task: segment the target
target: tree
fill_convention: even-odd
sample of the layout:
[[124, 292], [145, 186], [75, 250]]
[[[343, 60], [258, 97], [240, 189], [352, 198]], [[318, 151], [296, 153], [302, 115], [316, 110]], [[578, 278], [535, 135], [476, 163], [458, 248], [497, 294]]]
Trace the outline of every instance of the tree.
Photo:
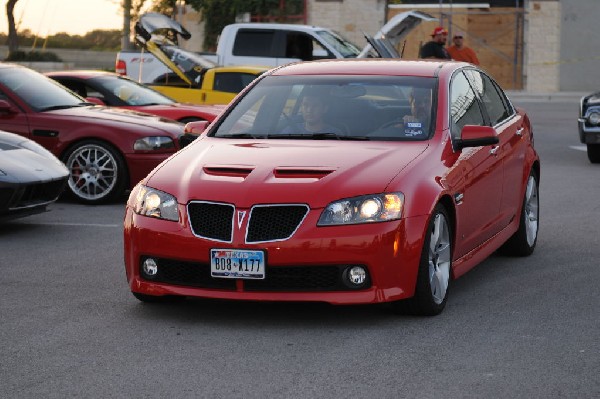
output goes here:
[[6, 11], [8, 23], [8, 54], [9, 58], [10, 56], [18, 51], [18, 38], [17, 33], [14, 16], [14, 9], [16, 4], [18, 0], [7, 0], [6, 5]]

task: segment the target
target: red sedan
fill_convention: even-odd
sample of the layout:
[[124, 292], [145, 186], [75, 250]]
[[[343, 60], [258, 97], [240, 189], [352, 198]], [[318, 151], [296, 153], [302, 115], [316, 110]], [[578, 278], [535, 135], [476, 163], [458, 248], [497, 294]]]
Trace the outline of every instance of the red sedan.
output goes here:
[[[242, 300], [283, 301], [320, 301], [335, 304], [362, 304], [390, 302], [397, 311], [428, 315], [440, 314], [447, 302], [449, 283], [498, 250], [521, 257], [533, 253], [538, 235], [540, 161], [533, 145], [533, 132], [526, 112], [516, 109], [495, 81], [474, 65], [456, 62], [414, 61], [372, 59], [297, 63], [271, 71], [250, 85], [250, 89], [190, 145], [153, 172], [133, 190], [127, 204], [124, 226], [125, 266], [131, 291], [141, 301], [161, 301], [186, 296]], [[205, 122], [187, 125], [202, 132]]]
[[162, 94], [146, 86], [135, 82], [130, 79], [111, 72], [87, 70], [79, 71], [63, 71], [46, 73], [47, 76], [57, 81], [79, 95], [96, 104], [119, 107], [152, 114], [176, 120], [182, 123], [187, 123], [193, 121], [207, 121], [212, 122], [222, 111], [226, 107], [222, 105], [198, 105], [178, 103]]
[[91, 105], [59, 84], [39, 73], [19, 65], [0, 64], [0, 129], [24, 136], [40, 144], [65, 163], [70, 172], [67, 190], [82, 203], [93, 204], [109, 201], [123, 195], [127, 189], [133, 187], [154, 168], [180, 148], [180, 139], [183, 133], [183, 125], [173, 120], [131, 111]]

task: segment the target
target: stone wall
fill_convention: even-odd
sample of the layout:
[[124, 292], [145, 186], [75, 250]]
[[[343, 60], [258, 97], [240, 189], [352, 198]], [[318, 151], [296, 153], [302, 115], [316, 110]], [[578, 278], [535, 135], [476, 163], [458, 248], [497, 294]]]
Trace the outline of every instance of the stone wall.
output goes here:
[[330, 0], [307, 0], [308, 24], [329, 28], [337, 32], [361, 48], [366, 44], [363, 32], [373, 36], [381, 27], [384, 23], [386, 11], [386, 0], [346, 0], [342, 1]]
[[[48, 48], [46, 51], [55, 53], [61, 58], [62, 62], [56, 63], [42, 63], [49, 64], [44, 66], [44, 72], [49, 71], [47, 68], [54, 68], [50, 70], [71, 69], [93, 69], [114, 70], [116, 57], [117, 52], [109, 51], [76, 50], [68, 49], [56, 49]], [[0, 60], [4, 60], [8, 54], [8, 50], [7, 46], [0, 46]], [[30, 48], [20, 48], [24, 51], [28, 51]], [[33, 70], [37, 68], [32, 65]]]
[[560, 90], [559, 81], [560, 66], [559, 68], [561, 33], [561, 6], [559, 0], [539, 0], [526, 2], [525, 50], [525, 90], [535, 92], [554, 92]]

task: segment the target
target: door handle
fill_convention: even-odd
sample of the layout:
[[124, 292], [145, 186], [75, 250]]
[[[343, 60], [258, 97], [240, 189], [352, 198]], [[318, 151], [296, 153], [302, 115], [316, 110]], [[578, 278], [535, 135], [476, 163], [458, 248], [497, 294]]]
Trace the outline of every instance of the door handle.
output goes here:
[[497, 155], [497, 153], [500, 147], [499, 146], [495, 146], [491, 148], [489, 152], [492, 155]]
[[520, 137], [523, 135], [524, 128], [522, 127], [518, 129], [517, 128], [516, 135]]

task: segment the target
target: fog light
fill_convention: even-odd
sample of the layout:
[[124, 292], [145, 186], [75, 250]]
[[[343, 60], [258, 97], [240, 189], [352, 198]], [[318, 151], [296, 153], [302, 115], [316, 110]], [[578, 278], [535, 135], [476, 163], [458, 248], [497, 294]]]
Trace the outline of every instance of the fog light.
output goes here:
[[362, 266], [350, 266], [344, 271], [343, 278], [344, 282], [348, 287], [353, 288], [358, 288], [362, 287], [365, 283], [367, 279], [367, 274], [366, 269]]
[[146, 275], [151, 277], [155, 276], [158, 272], [158, 268], [157, 264], [154, 259], [150, 258], [147, 258], [143, 263], [143, 271]]

